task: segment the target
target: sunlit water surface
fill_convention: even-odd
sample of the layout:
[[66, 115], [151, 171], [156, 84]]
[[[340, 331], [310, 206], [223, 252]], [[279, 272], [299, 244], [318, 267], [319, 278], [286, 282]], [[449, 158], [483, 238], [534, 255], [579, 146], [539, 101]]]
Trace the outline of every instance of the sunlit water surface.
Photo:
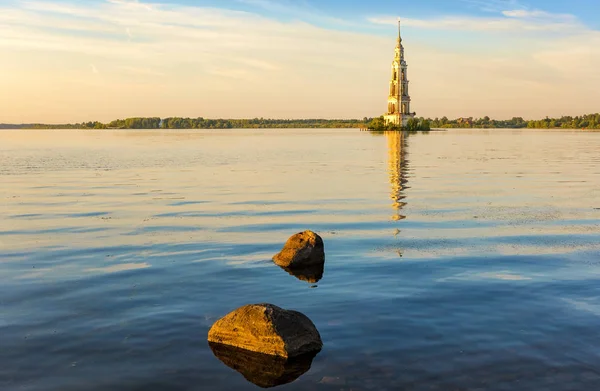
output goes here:
[[[344, 130], [176, 131], [1, 131], [0, 141], [0, 390], [250, 390], [258, 388], [214, 356], [205, 339], [211, 323], [242, 304], [267, 302], [306, 313], [318, 327], [325, 345], [307, 372], [291, 384], [280, 386], [286, 390], [578, 390], [600, 388], [600, 133], [485, 130], [437, 132], [405, 136]], [[324, 237], [327, 261], [323, 279], [315, 285], [295, 278], [269, 261], [290, 235], [308, 228]]]

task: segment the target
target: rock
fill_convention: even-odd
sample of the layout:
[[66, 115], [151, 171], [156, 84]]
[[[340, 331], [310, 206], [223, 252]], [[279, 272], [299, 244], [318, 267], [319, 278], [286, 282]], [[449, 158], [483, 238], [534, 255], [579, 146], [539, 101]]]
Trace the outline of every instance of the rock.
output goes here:
[[320, 334], [310, 319], [297, 311], [286, 310], [271, 304], [256, 304], [244, 306], [232, 312], [219, 320], [213, 325], [208, 334], [208, 342], [228, 345], [247, 350], [286, 358], [299, 356], [308, 353], [321, 351], [322, 347]]
[[323, 276], [324, 272], [324, 263], [304, 268], [281, 268], [291, 275], [302, 281], [305, 281], [314, 284], [321, 280]]
[[306, 231], [292, 236], [288, 240], [281, 251], [273, 257], [273, 261], [279, 266], [287, 268], [303, 268], [315, 265], [324, 264], [325, 260], [324, 246], [322, 238], [312, 231]]
[[282, 357], [253, 352], [235, 347], [213, 343], [209, 343], [211, 349], [216, 357], [226, 365], [242, 374], [248, 381], [262, 388], [269, 388], [291, 383], [308, 371], [317, 352], [314, 352], [288, 359]]

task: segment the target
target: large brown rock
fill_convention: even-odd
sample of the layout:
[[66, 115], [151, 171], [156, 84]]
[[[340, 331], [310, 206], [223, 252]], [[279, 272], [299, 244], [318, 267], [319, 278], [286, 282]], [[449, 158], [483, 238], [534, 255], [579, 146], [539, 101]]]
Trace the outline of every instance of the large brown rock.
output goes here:
[[275, 387], [293, 382], [309, 370], [313, 360], [317, 352], [308, 353], [304, 355], [291, 358], [286, 358], [254, 352], [226, 345], [213, 343], [209, 343], [211, 349], [214, 355], [226, 365], [240, 373], [250, 382], [260, 387], [265, 388]]
[[313, 352], [319, 352], [322, 348], [322, 341], [318, 331], [310, 319], [297, 311], [286, 310], [271, 304], [255, 304], [244, 306], [232, 312], [219, 320], [213, 325], [208, 334], [208, 342], [227, 345], [247, 350], [287, 358], [294, 357]]
[[311, 266], [322, 264], [325, 262], [324, 244], [322, 238], [312, 231], [306, 231], [294, 235], [288, 239], [282, 250], [273, 257], [273, 261], [278, 265], [285, 268], [305, 268]]

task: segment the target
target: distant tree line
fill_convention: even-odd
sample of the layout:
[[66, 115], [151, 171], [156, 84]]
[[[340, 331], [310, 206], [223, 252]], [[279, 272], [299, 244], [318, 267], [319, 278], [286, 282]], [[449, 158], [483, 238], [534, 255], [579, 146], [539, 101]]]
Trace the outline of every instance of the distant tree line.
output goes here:
[[138, 118], [129, 118], [122, 120], [121, 119], [115, 120], [105, 125], [106, 128], [129, 129], [159, 129], [161, 126], [161, 118], [157, 117], [151, 117], [145, 118], [142, 117]]
[[352, 119], [339, 119], [333, 120], [317, 119], [290, 120], [257, 118], [251, 119], [218, 119], [192, 118], [181, 118], [176, 117], [172, 118], [164, 118], [161, 128], [166, 129], [225, 129], [242, 128], [246, 129], [253, 128], [357, 128], [363, 126], [369, 119], [366, 118], [362, 120]]
[[105, 129], [108, 127], [103, 123], [96, 121], [91, 122], [87, 122], [70, 124], [0, 124], [0, 129]]
[[216, 119], [172, 117], [163, 119], [156, 117], [148, 118], [131, 118], [115, 120], [105, 124], [97, 121], [68, 124], [49, 125], [45, 124], [32, 124], [12, 125], [0, 124], [0, 128], [13, 129], [219, 129], [262, 128], [357, 128], [362, 127], [371, 120], [370, 118], [358, 119], [296, 119], [292, 120], [256, 118], [252, 119]]
[[[379, 130], [391, 130], [395, 126], [385, 125], [383, 117], [356, 119], [275, 119], [256, 118], [252, 119], [216, 119], [172, 117], [163, 119], [156, 117], [137, 117], [117, 120], [106, 123], [94, 121], [70, 124], [16, 124], [0, 124], [0, 129], [219, 129], [262, 128], [369, 128]], [[556, 118], [547, 118], [540, 120], [526, 120], [519, 116], [508, 120], [494, 120], [487, 116], [480, 118], [460, 118], [451, 120], [446, 117], [432, 119], [428, 118], [415, 118], [410, 120], [405, 130], [411, 131], [428, 130], [432, 128], [525, 128], [548, 129], [557, 128], [580, 129], [600, 129], [600, 113], [573, 117], [567, 116]]]
[[542, 120], [525, 120], [521, 117], [514, 117], [509, 120], [494, 120], [487, 116], [475, 119], [471, 117], [467, 118], [459, 118], [454, 120], [450, 120], [446, 117], [431, 119], [429, 121], [432, 128], [524, 128], [547, 129], [561, 128], [566, 129], [579, 129], [583, 128], [590, 129], [600, 129], [600, 114], [589, 114], [581, 116], [565, 116], [558, 118], [546, 118]]

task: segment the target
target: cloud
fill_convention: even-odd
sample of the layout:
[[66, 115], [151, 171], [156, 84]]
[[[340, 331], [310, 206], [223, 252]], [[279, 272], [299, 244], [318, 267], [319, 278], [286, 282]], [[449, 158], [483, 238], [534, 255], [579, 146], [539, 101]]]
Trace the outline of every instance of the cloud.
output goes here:
[[[586, 28], [577, 20], [576, 16], [565, 14], [553, 14], [542, 11], [513, 10], [509, 11], [502, 11], [503, 16], [489, 17], [457, 16], [447, 16], [438, 18], [426, 19], [419, 19], [403, 18], [402, 23], [404, 26], [431, 30], [451, 30], [501, 32], [536, 31], [565, 32], [581, 31]], [[371, 23], [377, 24], [394, 25], [397, 23], [396, 17], [390, 16], [372, 17], [368, 19]]]
[[290, 16], [297, 20], [308, 20], [314, 22], [318, 22], [336, 25], [347, 25], [350, 23], [345, 20], [327, 15], [322, 12], [310, 4], [306, 1], [290, 0], [236, 0], [240, 3], [244, 4], [276, 14]]
[[236, 0], [240, 3], [249, 5], [267, 10], [273, 12], [285, 13], [289, 13], [301, 11], [309, 6], [304, 2], [297, 2], [293, 3], [284, 1], [264, 0]]
[[141, 2], [138, 0], [106, 0], [110, 3], [119, 5], [127, 7], [133, 10], [140, 10], [153, 11], [154, 7], [150, 4]]
[[518, 9], [512, 10], [502, 11], [502, 14], [507, 17], [514, 18], [526, 19], [531, 20], [539, 20], [542, 24], [544, 21], [549, 22], [553, 21], [558, 22], [571, 23], [575, 25], [580, 25], [577, 20], [576, 16], [569, 14], [558, 14], [550, 13], [545, 11], [537, 10], [533, 10]]
[[521, 18], [543, 17], [547, 17], [551, 15], [546, 12], [540, 11], [530, 11], [522, 9], [518, 10], [501, 11], [503, 15], [508, 17]]
[[462, 2], [472, 7], [481, 11], [488, 12], [497, 13], [507, 9], [517, 9], [525, 7], [517, 0], [462, 0]]

